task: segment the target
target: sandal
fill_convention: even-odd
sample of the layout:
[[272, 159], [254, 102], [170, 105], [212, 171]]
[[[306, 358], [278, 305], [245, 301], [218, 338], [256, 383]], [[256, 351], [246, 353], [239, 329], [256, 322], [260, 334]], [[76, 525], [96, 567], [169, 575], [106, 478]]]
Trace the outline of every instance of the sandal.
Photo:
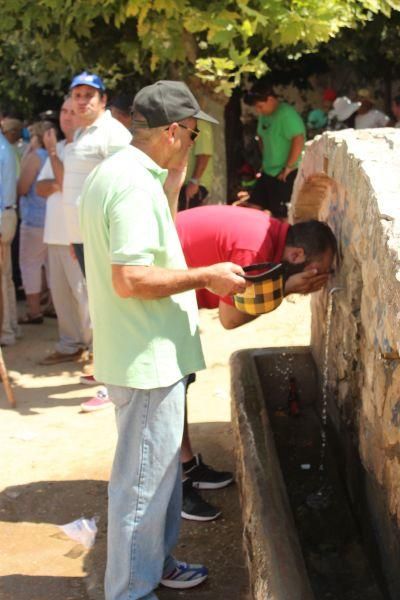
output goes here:
[[42, 324], [43, 322], [43, 315], [44, 314], [40, 313], [35, 316], [33, 316], [28, 313], [25, 316], [18, 319], [18, 323], [21, 324]]
[[52, 304], [49, 304], [43, 311], [43, 316], [45, 317], [57, 319], [57, 315], [54, 308], [53, 308]]

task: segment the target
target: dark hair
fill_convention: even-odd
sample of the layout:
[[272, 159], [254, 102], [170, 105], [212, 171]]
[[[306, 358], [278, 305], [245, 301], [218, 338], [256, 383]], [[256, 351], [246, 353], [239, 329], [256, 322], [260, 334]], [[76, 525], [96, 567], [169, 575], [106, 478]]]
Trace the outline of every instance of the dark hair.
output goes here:
[[396, 95], [393, 99], [393, 101], [396, 105], [400, 106], [400, 95]]
[[109, 107], [114, 107], [127, 115], [131, 115], [132, 102], [132, 98], [124, 94], [120, 94], [113, 97], [109, 103]]
[[266, 100], [271, 96], [275, 97], [277, 96], [271, 84], [263, 81], [259, 81], [254, 84], [251, 90], [244, 95], [243, 99], [246, 104], [252, 106], [258, 102], [262, 102]]
[[286, 246], [303, 248], [304, 252], [307, 257], [313, 257], [322, 255], [329, 249], [333, 252], [333, 256], [337, 254], [337, 241], [333, 232], [327, 223], [315, 220], [300, 222], [289, 227], [286, 240]]
[[49, 109], [40, 113], [39, 112], [39, 117], [40, 121], [47, 121], [52, 122], [58, 126], [59, 120], [59, 111], [51, 109]]

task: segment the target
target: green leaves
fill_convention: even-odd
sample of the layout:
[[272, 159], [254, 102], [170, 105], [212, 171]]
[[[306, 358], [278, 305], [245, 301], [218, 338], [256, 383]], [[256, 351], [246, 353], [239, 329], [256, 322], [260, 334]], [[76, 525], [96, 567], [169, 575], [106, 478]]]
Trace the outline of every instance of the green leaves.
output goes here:
[[[20, 78], [24, 79], [24, 89], [39, 86], [63, 86], [74, 72], [84, 68], [96, 68], [104, 76], [109, 78], [110, 85], [117, 86], [136, 73], [138, 83], [171, 74], [175, 77], [183, 77], [194, 73], [205, 81], [213, 83], [217, 91], [229, 95], [245, 74], [251, 73], [259, 77], [267, 71], [269, 53], [284, 50], [293, 55], [311, 51], [338, 34], [344, 28], [361, 26], [371, 20], [378, 12], [390, 17], [393, 10], [400, 10], [400, 0], [273, 0], [149, 0], [36, 0], [0, 0], [0, 36], [2, 55], [7, 57]], [[10, 64], [3, 60], [0, 64], [0, 90], [6, 91], [14, 81], [10, 77]]]

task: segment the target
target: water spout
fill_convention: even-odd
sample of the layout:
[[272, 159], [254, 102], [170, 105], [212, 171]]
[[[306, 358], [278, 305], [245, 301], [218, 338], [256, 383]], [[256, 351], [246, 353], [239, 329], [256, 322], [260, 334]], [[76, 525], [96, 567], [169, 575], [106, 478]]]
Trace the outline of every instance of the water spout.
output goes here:
[[342, 291], [346, 288], [340, 286], [336, 286], [336, 287], [331, 288], [328, 293], [330, 294], [328, 295], [332, 295], [337, 292]]

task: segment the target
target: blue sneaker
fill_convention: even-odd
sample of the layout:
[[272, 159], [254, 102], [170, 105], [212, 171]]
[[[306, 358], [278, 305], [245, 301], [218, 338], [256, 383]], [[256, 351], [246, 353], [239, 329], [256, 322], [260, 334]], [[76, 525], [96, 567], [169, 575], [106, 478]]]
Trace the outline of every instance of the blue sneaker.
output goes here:
[[208, 569], [202, 565], [185, 563], [180, 561], [175, 561], [175, 568], [167, 575], [163, 575], [160, 583], [167, 588], [180, 589], [185, 589], [194, 587], [202, 583], [208, 576]]

